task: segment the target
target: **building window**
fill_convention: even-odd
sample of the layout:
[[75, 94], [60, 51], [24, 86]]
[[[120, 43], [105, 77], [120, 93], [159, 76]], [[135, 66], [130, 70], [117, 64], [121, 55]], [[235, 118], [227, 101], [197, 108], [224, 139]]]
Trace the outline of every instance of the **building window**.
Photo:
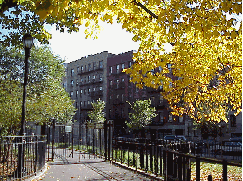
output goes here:
[[112, 97], [110, 94], [109, 99], [109, 103], [111, 103]]
[[78, 90], [76, 90], [76, 97], [78, 97]]
[[87, 101], [87, 104], [90, 105], [90, 101]]
[[125, 117], [124, 116], [124, 110], [125, 109], [121, 108], [121, 118]]
[[164, 117], [163, 112], [159, 112], [159, 117], [161, 118], [159, 118], [161, 123], [164, 123], [165, 118]]
[[88, 66], [88, 71], [91, 71], [91, 63], [89, 63]]
[[78, 79], [76, 79], [76, 86], [78, 86]]
[[88, 76], [88, 82], [90, 82], [90, 80], [91, 76]]
[[121, 97], [122, 101], [124, 101], [124, 94], [122, 94]]
[[70, 94], [71, 98], [73, 95], [73, 91], [71, 91]]
[[95, 87], [93, 87], [93, 92], [95, 92]]
[[71, 69], [71, 76], [74, 76], [74, 69]]
[[83, 78], [81, 78], [81, 84], [83, 84]]
[[171, 113], [169, 113], [168, 118], [168, 122], [172, 122], [173, 121], [173, 117]]
[[82, 101], [80, 101], [80, 109], [82, 106]]
[[88, 94], [90, 94], [91, 89], [89, 87], [88, 90]]
[[122, 72], [125, 68], [125, 64], [123, 63], [122, 62], [121, 66]]
[[161, 105], [163, 102], [163, 96], [161, 94], [159, 99], [160, 103]]
[[169, 62], [167, 65], [168, 70], [171, 72], [171, 64]]
[[126, 80], [123, 78], [122, 77], [121, 82], [124, 82]]
[[119, 65], [120, 64], [116, 65], [116, 72], [119, 73]]
[[102, 81], [103, 78], [101, 74], [99, 77], [100, 82], [101, 81]]
[[82, 65], [81, 67], [81, 72], [85, 71], [84, 70], [84, 67]]
[[79, 67], [77, 67], [77, 72], [79, 72]]
[[132, 67], [131, 66], [131, 61], [129, 61], [128, 64], [128, 68]]
[[173, 86], [171, 81], [169, 81], [169, 88], [173, 88], [171, 87]]
[[163, 72], [162, 71], [162, 67], [160, 65], [159, 67], [159, 73]]
[[84, 70], [86, 73], [87, 68], [86, 64]]
[[99, 61], [99, 68], [102, 69], [103, 67], [103, 61]]
[[234, 115], [230, 115], [230, 121], [231, 127], [236, 127], [236, 116]]
[[80, 93], [80, 97], [82, 95], [83, 91], [81, 88]]
[[136, 85], [136, 93], [137, 91], [138, 93], [139, 89]]
[[86, 95], [86, 89], [84, 89], [84, 95]]
[[109, 118], [111, 118], [111, 113], [112, 113], [111, 109], [109, 109]]
[[93, 70], [97, 69], [96, 68], [96, 62], [93, 62]]
[[109, 74], [112, 74], [112, 66], [110, 66], [109, 69]]
[[75, 85], [74, 84], [74, 81], [72, 79], [71, 81], [71, 86]]
[[179, 119], [179, 123], [183, 123], [183, 116], [180, 116]]
[[116, 88], [119, 88], [119, 79], [117, 79], [116, 82]]
[[85, 100], [83, 105], [85, 108], [86, 102]]
[[103, 89], [102, 85], [101, 87], [100, 85], [99, 90], [102, 91]]
[[94, 76], [93, 74], [93, 80], [97, 79], [96, 78], [95, 74]]

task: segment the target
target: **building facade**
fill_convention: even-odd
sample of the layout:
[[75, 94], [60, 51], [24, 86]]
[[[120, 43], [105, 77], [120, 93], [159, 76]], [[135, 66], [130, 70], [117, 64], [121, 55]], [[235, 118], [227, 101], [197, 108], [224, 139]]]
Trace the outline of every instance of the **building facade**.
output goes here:
[[92, 109], [91, 103], [99, 99], [100, 99], [106, 102], [107, 89], [106, 84], [107, 86], [107, 58], [112, 55], [106, 51], [93, 55], [90, 55], [69, 63], [68, 62], [67, 69], [67, 86], [66, 91], [70, 94], [71, 98], [75, 101], [74, 105], [77, 110], [74, 119], [81, 123], [88, 119], [88, 111]]
[[[108, 58], [107, 63], [107, 93], [106, 116], [107, 120], [112, 120], [115, 130], [115, 136], [123, 135], [127, 133], [126, 128], [125, 121], [130, 119], [128, 116], [131, 111], [130, 106], [128, 102], [132, 103], [139, 100], [151, 99], [151, 106], [156, 108], [157, 117], [154, 118], [149, 126], [147, 126], [147, 129], [152, 130], [156, 130], [159, 138], [163, 138], [164, 136], [168, 134], [185, 135], [186, 133], [185, 123], [189, 120], [187, 116], [184, 115], [180, 117], [176, 116], [172, 116], [171, 112], [169, 108], [166, 100], [164, 100], [160, 93], [163, 89], [162, 86], [157, 89], [146, 87], [142, 89], [138, 89], [135, 84], [131, 83], [129, 76], [123, 72], [123, 69], [130, 68], [133, 63], [132, 57], [134, 52], [130, 51], [130, 52], [123, 53], [118, 55], [114, 55]], [[161, 71], [161, 67], [155, 70], [151, 70], [155, 73], [157, 71]]]

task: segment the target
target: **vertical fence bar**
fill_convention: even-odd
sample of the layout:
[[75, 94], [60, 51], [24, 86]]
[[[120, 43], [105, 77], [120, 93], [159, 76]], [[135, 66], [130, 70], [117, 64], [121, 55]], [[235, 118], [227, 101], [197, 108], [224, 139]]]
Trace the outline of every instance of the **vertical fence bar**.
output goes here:
[[227, 162], [224, 158], [223, 163], [223, 181], [227, 181]]
[[198, 156], [196, 156], [196, 181], [200, 181], [200, 157]]
[[162, 170], [162, 158], [163, 154], [161, 145], [159, 145], [159, 149], [160, 161], [160, 175], [162, 176], [163, 175]]
[[129, 161], [130, 163], [130, 158], [129, 154], [130, 150], [130, 145], [131, 144], [127, 143], [128, 147], [128, 168], [130, 165]]
[[179, 155], [178, 160], [178, 173], [179, 181], [182, 181], [182, 157], [183, 156]]
[[148, 169], [148, 144], [149, 144], [146, 139], [146, 169], [145, 169], [147, 173]]
[[167, 163], [166, 165], [167, 159], [167, 154], [166, 150], [163, 149], [163, 174], [165, 181], [167, 180]]
[[208, 175], [208, 181], [212, 181], [212, 175]]

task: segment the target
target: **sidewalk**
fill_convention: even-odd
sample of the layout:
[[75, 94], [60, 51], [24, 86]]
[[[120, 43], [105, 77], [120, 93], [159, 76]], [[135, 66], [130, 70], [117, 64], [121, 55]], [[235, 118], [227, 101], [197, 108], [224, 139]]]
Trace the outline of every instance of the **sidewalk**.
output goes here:
[[67, 160], [56, 159], [54, 162], [49, 162], [47, 171], [39, 178], [31, 179], [34, 181], [40, 180], [47, 181], [65, 181], [70, 180], [74, 181], [78, 180], [89, 181], [121, 180], [130, 181], [128, 180], [141, 181], [148, 181], [152, 179], [150, 179], [126, 169], [116, 166], [99, 158], [94, 158], [94, 156], [89, 157], [87, 154], [80, 153], [78, 152], [74, 152], [74, 158], [70, 158]]

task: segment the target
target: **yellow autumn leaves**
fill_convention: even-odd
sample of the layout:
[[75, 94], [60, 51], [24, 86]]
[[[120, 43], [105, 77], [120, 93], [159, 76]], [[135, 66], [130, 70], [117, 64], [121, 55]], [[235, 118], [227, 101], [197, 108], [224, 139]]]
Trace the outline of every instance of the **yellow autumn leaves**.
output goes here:
[[[168, 1], [160, 0], [136, 0], [132, 1], [124, 0], [84, 0], [80, 1], [76, 0], [63, 0], [59, 1], [55, 0], [30, 0], [26, 1], [22, 0], [18, 2], [27, 7], [32, 11], [39, 15], [41, 19], [47, 23], [56, 23], [61, 27], [65, 27], [71, 30], [75, 24], [78, 26], [84, 23], [87, 28], [85, 32], [90, 37], [100, 29], [98, 25], [100, 21], [111, 23], [116, 19], [121, 24], [123, 28], [134, 34], [133, 41], [140, 41], [140, 46], [133, 58], [136, 62], [131, 69], [126, 70], [131, 77], [132, 82], [136, 83], [138, 87], [147, 86], [155, 88], [162, 85], [164, 90], [163, 95], [169, 102], [175, 114], [186, 114], [199, 121], [202, 119], [218, 121], [224, 120], [227, 121], [226, 114], [229, 108], [237, 112], [241, 112], [242, 96], [242, 79], [241, 75], [242, 63], [242, 29], [241, 25], [242, 21], [239, 16], [242, 12], [242, 2], [239, 0], [230, 1], [214, 0], [172, 0]], [[169, 43], [173, 44], [173, 50], [169, 53], [165, 53], [163, 43]], [[151, 70], [158, 68], [160, 66], [160, 73], [152, 73]], [[172, 70], [173, 76], [167, 74]], [[171, 65], [172, 69], [168, 68], [168, 64]], [[226, 67], [230, 67], [225, 72]]]

